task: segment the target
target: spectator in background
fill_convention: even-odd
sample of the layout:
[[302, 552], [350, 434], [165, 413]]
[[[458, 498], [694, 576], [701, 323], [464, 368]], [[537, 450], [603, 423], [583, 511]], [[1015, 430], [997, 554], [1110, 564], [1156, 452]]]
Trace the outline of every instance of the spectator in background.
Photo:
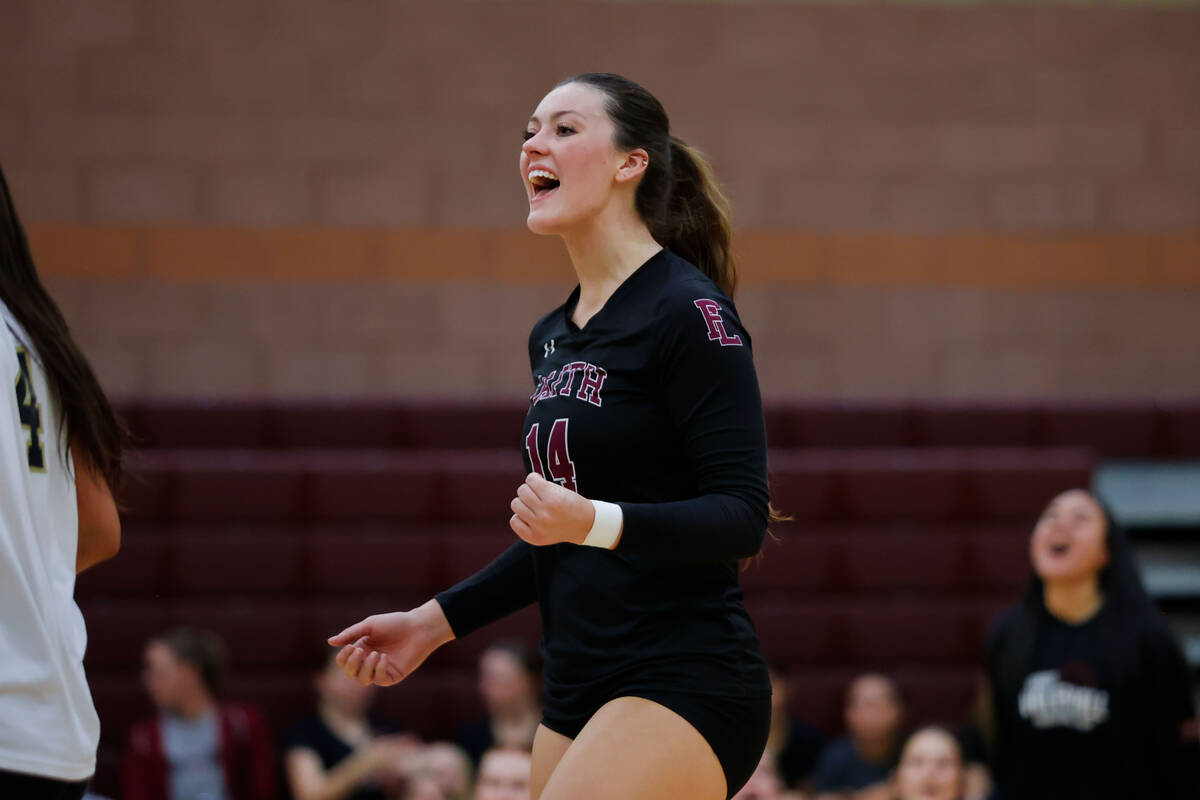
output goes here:
[[1088, 491], [1076, 489], [1061, 494], [1049, 504], [1035, 526], [1029, 545], [1033, 572], [1024, 598], [1001, 619], [988, 641], [988, 667], [995, 724], [996, 761], [994, 776], [1002, 796], [1024, 800], [1104, 800], [1108, 798], [1151, 798], [1169, 800], [1200, 798], [1200, 755], [1197, 750], [1195, 714], [1187, 666], [1177, 642], [1144, 591], [1128, 542], [1105, 507]]
[[789, 682], [777, 667], [770, 665], [768, 670], [772, 688], [772, 703], [771, 724], [765, 752], [772, 757], [774, 767], [779, 777], [788, 788], [796, 789], [810, 782], [824, 743], [824, 738], [818, 728], [791, 714], [788, 709], [791, 695]]
[[904, 713], [898, 687], [892, 678], [879, 674], [865, 674], [855, 679], [848, 689], [845, 716], [847, 735], [830, 743], [822, 752], [817, 766], [815, 789], [819, 800], [840, 800], [847, 797], [856, 800], [875, 800], [889, 797], [888, 779], [897, 759]]
[[963, 755], [959, 742], [951, 732], [939, 726], [928, 726], [917, 731], [909, 737], [902, 749], [899, 763], [893, 777], [894, 794], [895, 800], [964, 800], [966, 779]]
[[130, 734], [123, 762], [124, 800], [275, 800], [275, 762], [270, 735], [262, 716], [250, 706], [218, 701], [225, 678], [226, 666], [225, 647], [214, 633], [178, 628], [150, 641], [145, 650], [144, 684], [159, 714], [135, 725]]
[[774, 761], [769, 754], [765, 753], [755, 771], [745, 785], [731, 800], [783, 800], [787, 797], [783, 780], [775, 768]]
[[541, 709], [538, 700], [538, 667], [528, 649], [518, 641], [502, 641], [492, 645], [481, 656], [479, 666], [479, 688], [487, 715], [464, 726], [460, 731], [458, 741], [475, 765], [479, 764], [483, 754], [492, 747], [531, 749], [534, 735], [541, 720]]
[[515, 748], [495, 748], [486, 752], [480, 762], [474, 800], [530, 800], [531, 757], [528, 750]]
[[341, 671], [333, 660], [336, 651], [331, 651], [324, 668], [314, 679], [318, 703], [315, 715], [297, 723], [285, 738], [284, 763], [288, 783], [294, 800], [384, 800], [398, 789], [415, 766], [422, 746], [414, 737], [401, 735], [399, 728], [369, 714], [376, 687], [360, 685]]
[[457, 745], [447, 742], [433, 742], [425, 748], [420, 758], [420, 771], [434, 781], [448, 800], [468, 800], [471, 792], [472, 766], [467, 754]]

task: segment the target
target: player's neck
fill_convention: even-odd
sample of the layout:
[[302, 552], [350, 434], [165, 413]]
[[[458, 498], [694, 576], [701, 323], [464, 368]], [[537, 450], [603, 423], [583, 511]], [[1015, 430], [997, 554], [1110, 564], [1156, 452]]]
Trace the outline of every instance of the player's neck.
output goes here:
[[580, 287], [579, 299], [576, 305], [576, 323], [584, 322], [600, 309], [621, 283], [663, 247], [653, 239], [644, 223], [634, 215], [603, 212], [587, 224], [565, 233], [563, 237], [576, 272]]
[[1102, 607], [1104, 599], [1099, 587], [1098, 577], [1094, 575], [1077, 581], [1045, 583], [1043, 597], [1046, 608], [1053, 616], [1069, 624], [1080, 624], [1094, 616]]

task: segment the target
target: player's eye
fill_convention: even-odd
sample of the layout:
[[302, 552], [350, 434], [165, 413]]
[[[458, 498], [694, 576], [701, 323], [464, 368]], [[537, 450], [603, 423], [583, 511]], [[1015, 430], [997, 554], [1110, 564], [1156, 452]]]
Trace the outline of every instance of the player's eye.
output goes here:
[[522, 137], [523, 141], [527, 141], [532, 138], [535, 134], [535, 132], [527, 129], [523, 132]]
[[562, 124], [557, 125], [557, 134], [564, 136], [572, 134], [576, 132], [573, 128], [568, 125]]

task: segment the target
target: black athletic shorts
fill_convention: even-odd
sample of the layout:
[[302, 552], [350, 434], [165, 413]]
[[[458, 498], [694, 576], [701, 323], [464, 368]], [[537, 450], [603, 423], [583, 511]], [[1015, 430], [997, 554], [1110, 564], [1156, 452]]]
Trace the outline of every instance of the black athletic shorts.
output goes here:
[[0, 798], [27, 800], [78, 800], [84, 796], [89, 781], [69, 782], [21, 773], [0, 770]]
[[548, 706], [543, 711], [542, 723], [551, 730], [571, 739], [576, 738], [593, 714], [608, 701], [624, 696], [639, 697], [658, 703], [687, 720], [706, 740], [718, 758], [726, 779], [728, 800], [746, 784], [758, 765], [765, 750], [771, 719], [771, 698], [769, 694], [754, 696], [711, 695], [664, 690], [639, 688], [626, 690], [615, 690], [592, 708], [565, 713], [556, 711]]

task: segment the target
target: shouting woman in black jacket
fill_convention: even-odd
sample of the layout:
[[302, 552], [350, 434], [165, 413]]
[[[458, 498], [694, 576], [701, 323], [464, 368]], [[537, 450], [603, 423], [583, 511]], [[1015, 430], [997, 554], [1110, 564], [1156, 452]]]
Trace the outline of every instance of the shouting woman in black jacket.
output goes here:
[[1129, 544], [1104, 506], [1086, 490], [1069, 490], [1054, 499], [1039, 518], [1029, 545], [1034, 572], [1024, 599], [1006, 613], [988, 640], [988, 665], [996, 723], [996, 782], [1004, 798], [1015, 800], [1089, 800], [1147, 798], [1170, 800], [1200, 797], [1200, 765], [1195, 746], [1196, 726], [1187, 670], [1180, 648], [1141, 585]]

